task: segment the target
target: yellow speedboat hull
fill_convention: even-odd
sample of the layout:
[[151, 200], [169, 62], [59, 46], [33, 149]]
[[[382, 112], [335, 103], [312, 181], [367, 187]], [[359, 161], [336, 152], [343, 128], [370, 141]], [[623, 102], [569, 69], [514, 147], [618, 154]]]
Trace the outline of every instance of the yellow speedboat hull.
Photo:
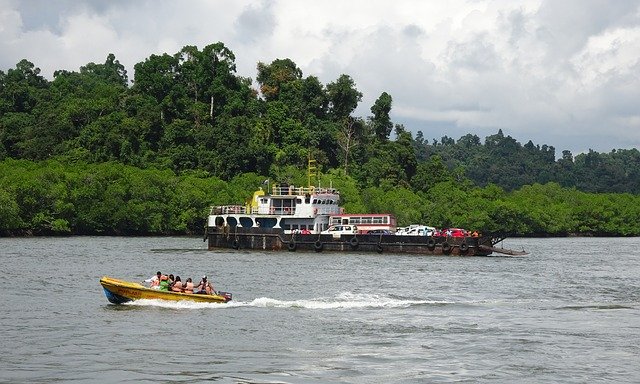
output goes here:
[[231, 293], [219, 292], [213, 295], [203, 294], [190, 294], [152, 289], [146, 287], [140, 284], [133, 282], [129, 282], [104, 276], [99, 280], [104, 290], [107, 299], [112, 303], [117, 304], [121, 304], [129, 301], [143, 299], [155, 299], [175, 301], [188, 301], [214, 303], [225, 303], [231, 300]]

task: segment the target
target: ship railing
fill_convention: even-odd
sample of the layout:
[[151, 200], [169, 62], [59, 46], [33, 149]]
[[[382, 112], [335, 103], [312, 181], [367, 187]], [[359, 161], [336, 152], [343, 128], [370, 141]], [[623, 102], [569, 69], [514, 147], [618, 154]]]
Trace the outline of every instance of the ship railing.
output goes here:
[[285, 186], [275, 184], [272, 188], [272, 195], [277, 196], [298, 195], [300, 196], [318, 194], [340, 194], [337, 190], [333, 188], [305, 187]]
[[227, 205], [223, 206], [215, 206], [211, 208], [211, 210], [210, 214], [246, 214], [246, 207], [242, 205]]
[[267, 214], [272, 215], [283, 215], [281, 216], [290, 215], [295, 215], [295, 207], [253, 207], [251, 210], [251, 214], [263, 215]]
[[332, 215], [339, 214], [343, 213], [343, 209], [341, 207], [333, 206], [321, 206], [315, 205], [314, 208], [314, 214], [328, 215]]

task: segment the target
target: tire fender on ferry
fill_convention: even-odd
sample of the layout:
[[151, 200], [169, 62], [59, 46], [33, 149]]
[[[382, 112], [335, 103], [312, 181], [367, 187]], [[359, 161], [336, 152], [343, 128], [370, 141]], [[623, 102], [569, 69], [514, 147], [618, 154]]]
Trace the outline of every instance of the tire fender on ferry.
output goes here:
[[355, 237], [351, 238], [350, 243], [351, 248], [354, 249], [358, 248], [359, 244], [359, 242], [358, 238], [354, 236]]
[[239, 243], [237, 239], [234, 239], [232, 243], [232, 248], [237, 250], [238, 248], [239, 250]]
[[451, 246], [448, 242], [444, 242], [442, 245], [442, 249], [443, 253], [449, 253], [451, 250]]
[[462, 242], [459, 247], [461, 253], [462, 252], [467, 252], [469, 248], [468, 244], [466, 242]]
[[323, 243], [319, 240], [314, 243], [314, 250], [317, 252], [321, 252], [323, 249]]
[[376, 246], [376, 251], [377, 253], [381, 253], [383, 252], [383, 248], [381, 244], [379, 242]]
[[295, 241], [292, 241], [288, 243], [288, 249], [291, 253], [292, 252], [296, 251], [297, 247], [297, 243], [296, 245]]
[[431, 250], [433, 250], [434, 249], [436, 244], [435, 239], [434, 240], [431, 236], [427, 241], [427, 248]]

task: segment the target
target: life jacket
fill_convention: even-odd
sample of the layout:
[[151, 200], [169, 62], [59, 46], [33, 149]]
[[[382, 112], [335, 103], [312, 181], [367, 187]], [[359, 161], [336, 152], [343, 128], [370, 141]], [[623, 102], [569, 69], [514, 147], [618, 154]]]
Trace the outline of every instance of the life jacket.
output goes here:
[[182, 290], [183, 286], [181, 281], [177, 281], [173, 284], [172, 289], [172, 291], [177, 292], [182, 292]]
[[151, 281], [150, 287], [155, 287], [159, 285], [160, 281], [160, 279], [156, 277], [156, 278]]

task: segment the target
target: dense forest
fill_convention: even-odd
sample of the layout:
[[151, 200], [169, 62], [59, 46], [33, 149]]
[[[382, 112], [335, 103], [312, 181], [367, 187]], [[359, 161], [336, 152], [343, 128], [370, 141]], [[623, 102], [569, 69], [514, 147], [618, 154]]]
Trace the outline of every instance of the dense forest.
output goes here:
[[269, 64], [257, 63], [256, 81], [236, 75], [234, 53], [220, 42], [201, 49], [190, 45], [174, 54], [154, 55], [135, 65], [133, 80], [112, 53], [103, 64], [88, 63], [76, 72], [59, 70], [49, 82], [34, 64], [24, 59], [13, 68], [0, 72], [0, 234], [163, 234], [200, 233], [209, 204], [242, 203], [265, 178], [305, 185], [307, 160], [313, 158], [322, 172], [316, 181], [340, 187], [347, 212], [393, 212], [402, 225], [420, 222], [438, 226], [456, 226], [523, 235], [640, 235], [640, 153], [637, 149], [573, 155], [566, 150], [556, 159], [555, 147], [518, 142], [501, 131], [483, 139], [470, 133], [456, 140], [446, 136], [429, 141], [421, 131], [414, 137], [404, 126], [391, 122], [392, 96], [383, 91], [370, 108], [370, 117], [352, 116], [362, 97], [353, 79], [346, 74], [325, 85], [316, 76], [305, 76], [293, 61], [279, 58]]

